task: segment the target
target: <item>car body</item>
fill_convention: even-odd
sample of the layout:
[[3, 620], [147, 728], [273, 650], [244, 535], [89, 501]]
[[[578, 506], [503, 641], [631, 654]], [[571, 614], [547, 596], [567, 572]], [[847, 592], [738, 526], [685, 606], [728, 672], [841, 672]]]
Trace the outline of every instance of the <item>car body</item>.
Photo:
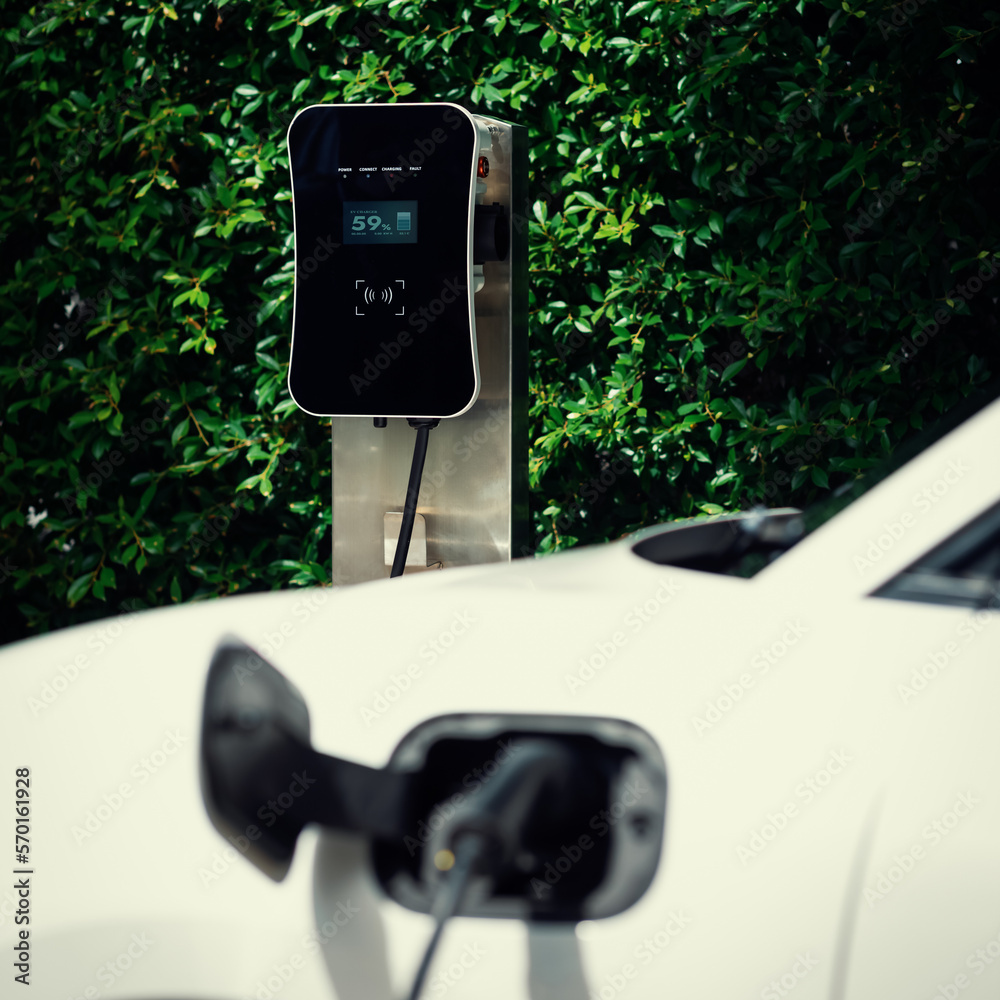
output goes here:
[[235, 635], [257, 650], [297, 687], [309, 707], [315, 748], [380, 769], [415, 726], [451, 712], [618, 718], [639, 726], [655, 740], [667, 765], [666, 827], [656, 877], [637, 903], [607, 919], [551, 924], [457, 916], [446, 928], [422, 995], [488, 998], [668, 997], [991, 998], [1000, 994], [1000, 742], [1000, 640], [995, 599], [974, 606], [885, 596], [909, 569], [977, 525], [1000, 503], [1000, 402], [992, 402], [748, 579], [651, 561], [636, 553], [646, 543], [718, 528], [719, 522], [660, 526], [616, 542], [541, 559], [431, 573], [370, 584], [245, 596], [119, 617], [15, 644], [0, 651], [4, 693], [0, 714], [9, 802], [18, 768], [30, 769], [30, 857], [21, 865], [0, 894], [0, 936], [7, 956], [29, 930], [30, 984], [51, 1000], [208, 1000], [324, 998], [382, 1000], [405, 995], [432, 928], [431, 919], [389, 900], [374, 877], [366, 841], [312, 825], [302, 833], [287, 877], [275, 882], [248, 861], [239, 839], [225, 839], [208, 819], [199, 778], [199, 735], [207, 669], [220, 639]]

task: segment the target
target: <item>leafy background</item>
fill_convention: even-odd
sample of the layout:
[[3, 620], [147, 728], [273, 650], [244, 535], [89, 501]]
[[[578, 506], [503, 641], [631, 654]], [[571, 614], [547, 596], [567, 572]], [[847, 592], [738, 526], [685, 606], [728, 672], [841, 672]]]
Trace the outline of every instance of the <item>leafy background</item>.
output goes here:
[[526, 125], [530, 131], [531, 204], [513, 209], [530, 218], [532, 519], [539, 553], [615, 537], [642, 524], [753, 505], [802, 505], [859, 474], [996, 370], [998, 281], [977, 284], [976, 271], [1000, 252], [998, 13], [977, 0], [686, 2], [370, 2], [294, 8], [279, 0], [208, 4], [60, 1], [31, 6], [2, 0], [0, 191], [0, 394], [0, 638], [4, 641], [131, 608], [330, 580], [329, 423], [298, 413], [285, 390], [293, 286], [291, 202], [283, 135], [294, 112], [312, 102], [445, 100]]

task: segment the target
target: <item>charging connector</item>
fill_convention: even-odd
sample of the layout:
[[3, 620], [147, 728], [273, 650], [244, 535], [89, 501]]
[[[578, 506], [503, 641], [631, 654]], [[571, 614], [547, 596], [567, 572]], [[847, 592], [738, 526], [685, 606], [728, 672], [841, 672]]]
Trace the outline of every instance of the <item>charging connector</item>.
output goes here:
[[427, 881], [439, 880], [432, 911], [436, 925], [413, 985], [409, 1000], [417, 1000], [446, 920], [457, 913], [473, 877], [480, 876], [480, 887], [486, 882], [486, 892], [495, 881], [505, 879], [512, 868], [528, 853], [523, 834], [536, 824], [534, 814], [544, 797], [558, 798], [586, 775], [577, 774], [578, 762], [567, 745], [543, 738], [524, 742], [515, 759], [476, 798], [470, 798], [458, 806], [424, 851], [424, 876]]
[[546, 811], [563, 797], [571, 794], [575, 785], [588, 777], [581, 771], [580, 762], [567, 744], [544, 738], [535, 738], [521, 742], [515, 756], [474, 796], [469, 796], [454, 807], [450, 816], [424, 847], [422, 876], [427, 883], [433, 883], [436, 873], [435, 859], [443, 852], [455, 853], [458, 840], [467, 835], [476, 834], [486, 839], [488, 848], [478, 874], [486, 876], [493, 882], [506, 880], [519, 862], [531, 853], [525, 832], [538, 828], [540, 804], [547, 801]]
[[461, 833], [486, 835], [491, 845], [489, 863], [474, 872], [459, 915], [563, 922], [608, 917], [628, 907], [645, 892], [657, 867], [664, 830], [666, 799], [665, 763], [655, 743], [641, 729], [618, 720], [529, 715], [462, 714], [437, 717], [413, 729], [396, 748], [387, 768], [414, 774], [408, 802], [410, 820], [406, 833], [395, 841], [376, 837], [371, 848], [376, 877], [388, 896], [408, 909], [430, 914], [442, 883], [442, 873]]

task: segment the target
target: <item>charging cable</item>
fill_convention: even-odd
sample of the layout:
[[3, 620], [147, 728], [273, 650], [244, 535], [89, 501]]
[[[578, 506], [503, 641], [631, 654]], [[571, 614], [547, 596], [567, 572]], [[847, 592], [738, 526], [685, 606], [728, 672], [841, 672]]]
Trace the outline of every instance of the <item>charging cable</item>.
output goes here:
[[452, 815], [425, 847], [423, 870], [425, 880], [440, 877], [441, 858], [454, 859], [438, 889], [431, 911], [436, 923], [408, 999], [418, 999], [446, 921], [459, 912], [472, 875], [485, 876], [490, 883], [505, 874], [525, 850], [524, 835], [536, 819], [536, 809], [544, 801], [549, 809], [552, 795], [571, 788], [576, 770], [576, 759], [568, 747], [553, 740], [533, 739], [523, 743], [516, 758], [508, 762], [483, 790], [457, 807]]
[[389, 578], [401, 576], [404, 571], [414, 523], [418, 498], [426, 455], [430, 430], [437, 426], [439, 421], [435, 419], [411, 419], [407, 421], [417, 432], [401, 523], [392, 566]]
[[447, 878], [437, 893], [431, 912], [435, 920], [435, 927], [414, 980], [408, 1000], [419, 1000], [421, 991], [446, 922], [459, 911], [471, 876], [475, 873], [477, 861], [484, 855], [489, 843], [487, 838], [478, 834], [467, 833], [455, 842], [454, 863], [447, 873]]

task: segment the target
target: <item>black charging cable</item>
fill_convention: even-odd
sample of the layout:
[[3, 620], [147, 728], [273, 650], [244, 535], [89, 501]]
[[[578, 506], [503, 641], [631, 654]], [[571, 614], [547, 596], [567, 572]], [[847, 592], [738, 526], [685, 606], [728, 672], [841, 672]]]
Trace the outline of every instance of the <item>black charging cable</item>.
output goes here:
[[459, 912], [471, 875], [478, 874], [491, 881], [504, 874], [525, 849], [524, 834], [535, 818], [536, 809], [544, 802], [549, 809], [552, 794], [572, 788], [578, 765], [577, 759], [568, 746], [553, 740], [540, 738], [522, 742], [516, 758], [509, 761], [484, 789], [455, 808], [454, 813], [425, 847], [425, 873], [435, 867], [441, 854], [452, 854], [454, 861], [437, 892], [431, 911], [436, 923], [408, 999], [418, 1000], [446, 921]]
[[454, 843], [454, 862], [435, 898], [431, 913], [435, 920], [435, 927], [414, 980], [408, 1000], [418, 1000], [446, 922], [458, 912], [468, 887], [470, 877], [476, 871], [477, 863], [489, 847], [489, 839], [479, 834], [467, 833]]
[[409, 419], [408, 422], [417, 432], [401, 523], [392, 566], [389, 578], [401, 576], [404, 571], [414, 523], [418, 498], [426, 455], [430, 430], [437, 426], [439, 421], [435, 419]]

